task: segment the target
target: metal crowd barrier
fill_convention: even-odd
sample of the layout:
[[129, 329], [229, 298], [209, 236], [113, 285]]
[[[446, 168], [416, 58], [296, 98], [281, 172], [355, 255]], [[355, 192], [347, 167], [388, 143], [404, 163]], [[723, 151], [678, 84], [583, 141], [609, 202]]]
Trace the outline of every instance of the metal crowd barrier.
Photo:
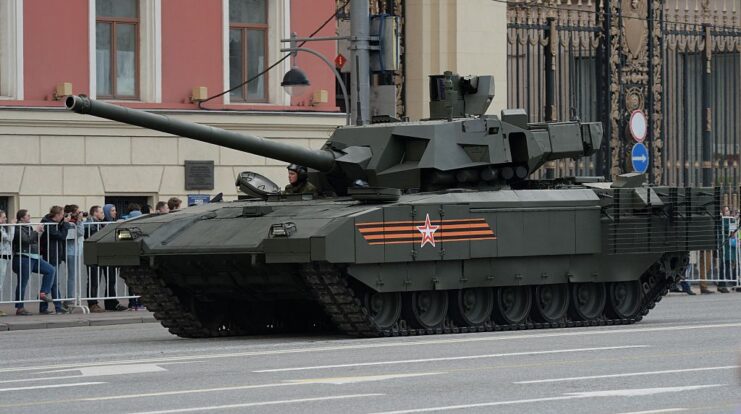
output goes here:
[[[62, 307], [67, 311], [72, 311], [77, 307], [85, 313], [90, 311], [89, 304], [100, 301], [99, 307], [104, 308], [106, 300], [110, 303], [123, 299], [136, 299], [119, 275], [120, 269], [111, 267], [85, 266], [82, 262], [83, 239], [110, 222], [82, 222], [77, 224], [69, 223], [71, 227], [61, 234], [50, 231], [57, 223], [32, 223], [0, 224], [0, 305], [12, 304], [15, 308], [23, 307], [34, 314], [36, 309], [28, 309], [28, 303], [37, 303], [41, 306], [40, 292], [45, 279], [41, 270], [48, 270], [48, 266], [54, 269], [54, 278], [50, 281], [48, 277], [45, 282], [51, 285], [50, 292], [54, 302], [47, 305], [50, 310]], [[18, 232], [25, 232], [30, 238], [30, 245], [35, 245], [39, 255], [38, 259], [31, 255], [22, 253], [23, 244]], [[54, 254], [48, 250], [50, 246], [57, 247], [59, 254]], [[44, 232], [38, 232], [38, 228], [43, 228]]]
[[690, 255], [690, 262], [685, 275], [685, 280], [691, 283], [696, 283], [705, 288], [708, 284], [712, 284], [730, 289], [741, 289], [741, 267], [738, 263], [741, 259], [741, 240], [738, 233], [738, 219], [734, 217], [724, 216], [722, 220], [721, 233], [719, 243], [720, 247], [716, 250], [710, 251], [693, 251]]

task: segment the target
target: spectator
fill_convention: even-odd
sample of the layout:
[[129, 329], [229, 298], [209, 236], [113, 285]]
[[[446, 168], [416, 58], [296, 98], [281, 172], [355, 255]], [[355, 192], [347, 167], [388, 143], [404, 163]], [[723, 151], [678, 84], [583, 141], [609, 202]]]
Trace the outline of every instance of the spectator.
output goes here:
[[152, 208], [150, 205], [146, 204], [141, 208], [141, 213], [145, 215], [153, 213], [152, 212]]
[[112, 204], [106, 204], [103, 206], [104, 220], [106, 222], [114, 222], [117, 220], [118, 216], [116, 207]]
[[719, 293], [728, 293], [731, 291], [728, 288], [735, 285], [737, 249], [737, 239], [736, 235], [737, 229], [737, 225], [731, 214], [729, 206], [724, 206], [722, 213], [722, 228], [723, 236], [721, 240], [722, 246], [723, 261], [721, 267], [721, 281], [717, 283]]
[[16, 221], [23, 224], [16, 228], [13, 244], [18, 250], [12, 261], [12, 269], [18, 276], [18, 281], [15, 298], [16, 315], [32, 315], [25, 308], [23, 302], [28, 281], [31, 272], [42, 274], [42, 281], [39, 296], [40, 300], [47, 303], [53, 300], [51, 296], [51, 287], [56, 276], [54, 267], [42, 259], [39, 253], [39, 240], [44, 231], [44, 226], [40, 225], [34, 230], [30, 224], [30, 216], [27, 210], [22, 209], [17, 212]]
[[[121, 217], [125, 220], [132, 219], [141, 216], [143, 213], [139, 204], [135, 203], [130, 203], [127, 207], [127, 216]], [[128, 307], [129, 310], [141, 310], [142, 306], [137, 298], [133, 298], [129, 300]], [[132, 291], [128, 293], [132, 295], [136, 294]]]
[[142, 215], [144, 213], [142, 213], [140, 205], [136, 203], [130, 203], [127, 207], [127, 214], [121, 218], [124, 220], [126, 220], [134, 218]]
[[42, 302], [39, 307], [39, 312], [43, 314], [59, 314], [68, 313], [62, 306], [61, 296], [58, 286], [58, 282], [61, 266], [66, 262], [66, 250], [67, 234], [72, 227], [69, 223], [70, 216], [64, 213], [64, 209], [60, 206], [53, 206], [45, 217], [40, 222], [45, 225], [46, 234], [41, 241], [41, 249], [43, 258], [55, 268], [55, 277], [53, 280], [51, 289], [54, 301], [55, 312], [48, 309], [48, 303]]
[[[2, 301], [2, 290], [10, 261], [12, 257], [12, 243], [15, 232], [15, 226], [2, 226], [7, 223], [7, 216], [5, 211], [0, 210], [0, 301]], [[6, 314], [0, 309], [0, 316], [6, 316]], [[10, 224], [14, 224], [15, 220]]]
[[156, 212], [159, 214], [165, 214], [169, 213], [169, 208], [168, 203], [163, 201], [159, 201], [156, 205]]
[[169, 199], [167, 203], [169, 211], [174, 211], [179, 209], [182, 202], [183, 201], [176, 197], [173, 197]]
[[[118, 300], [111, 298], [116, 295], [116, 285], [115, 268], [97, 266], [92, 264], [88, 269], [90, 276], [89, 289], [90, 287], [89, 297], [94, 298], [98, 296], [98, 286], [101, 275], [106, 278], [106, 289], [105, 296], [111, 299], [104, 299], [104, 308], [100, 307], [96, 299], [87, 300], [90, 312], [99, 313], [107, 310], [114, 311], [120, 311], [127, 310], [126, 306], [121, 305]], [[89, 217], [86, 223], [85, 240], [91, 237], [107, 224], [103, 222], [111, 222], [116, 221], [117, 213], [115, 206], [111, 204], [105, 204], [102, 209], [99, 205], [91, 207]]]
[[76, 297], [77, 268], [78, 258], [81, 254], [82, 244], [84, 237], [83, 212], [80, 211], [79, 206], [73, 204], [65, 206], [65, 214], [70, 215], [69, 223], [74, 227], [67, 231], [66, 248], [67, 280], [67, 295], [68, 301], [63, 303], [63, 307], [67, 310], [74, 303], [68, 299]]

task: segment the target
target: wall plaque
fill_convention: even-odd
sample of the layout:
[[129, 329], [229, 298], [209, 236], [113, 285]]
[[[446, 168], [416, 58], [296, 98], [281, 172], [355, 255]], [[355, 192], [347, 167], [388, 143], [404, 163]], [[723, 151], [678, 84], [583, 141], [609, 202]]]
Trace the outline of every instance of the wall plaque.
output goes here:
[[214, 161], [195, 161], [185, 160], [185, 190], [214, 190]]

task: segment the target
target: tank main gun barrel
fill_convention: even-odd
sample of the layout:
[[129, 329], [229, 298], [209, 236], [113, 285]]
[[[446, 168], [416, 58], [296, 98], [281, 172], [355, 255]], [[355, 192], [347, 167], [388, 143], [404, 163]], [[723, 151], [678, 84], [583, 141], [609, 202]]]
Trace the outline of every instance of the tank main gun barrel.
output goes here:
[[83, 96], [68, 96], [65, 102], [67, 108], [79, 114], [88, 114], [98, 117], [155, 130], [208, 143], [304, 166], [326, 172], [332, 170], [335, 164], [334, 155], [329, 151], [315, 150], [270, 140], [253, 135], [229, 131], [205, 125], [183, 121], [165, 116], [94, 100]]

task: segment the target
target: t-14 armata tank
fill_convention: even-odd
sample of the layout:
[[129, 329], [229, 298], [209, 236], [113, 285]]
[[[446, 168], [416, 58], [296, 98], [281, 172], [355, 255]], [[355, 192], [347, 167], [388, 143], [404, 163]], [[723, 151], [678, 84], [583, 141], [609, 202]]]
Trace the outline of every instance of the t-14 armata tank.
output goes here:
[[575, 121], [531, 124], [523, 110], [504, 110], [500, 116], [483, 115], [493, 95], [492, 77], [461, 78], [448, 73], [431, 77], [431, 120], [339, 127], [320, 150], [313, 150], [134, 110], [77, 96], [67, 97], [66, 106], [74, 111], [169, 133], [309, 167], [308, 180], [317, 188], [317, 194], [279, 194], [277, 186], [257, 173], [241, 173], [237, 184], [252, 197], [244, 200], [206, 204], [163, 215], [148, 215], [106, 227], [84, 245], [86, 264], [119, 267], [125, 281], [170, 332], [183, 337], [204, 337], [298, 330], [331, 325], [352, 336], [407, 335], [633, 323], [642, 319], [684, 273], [690, 250], [714, 249], [717, 245], [719, 198], [717, 189], [646, 186], [641, 175], [627, 174], [610, 183], [591, 176], [539, 181], [528, 177], [550, 160], [591, 156], [601, 147], [602, 124]]

